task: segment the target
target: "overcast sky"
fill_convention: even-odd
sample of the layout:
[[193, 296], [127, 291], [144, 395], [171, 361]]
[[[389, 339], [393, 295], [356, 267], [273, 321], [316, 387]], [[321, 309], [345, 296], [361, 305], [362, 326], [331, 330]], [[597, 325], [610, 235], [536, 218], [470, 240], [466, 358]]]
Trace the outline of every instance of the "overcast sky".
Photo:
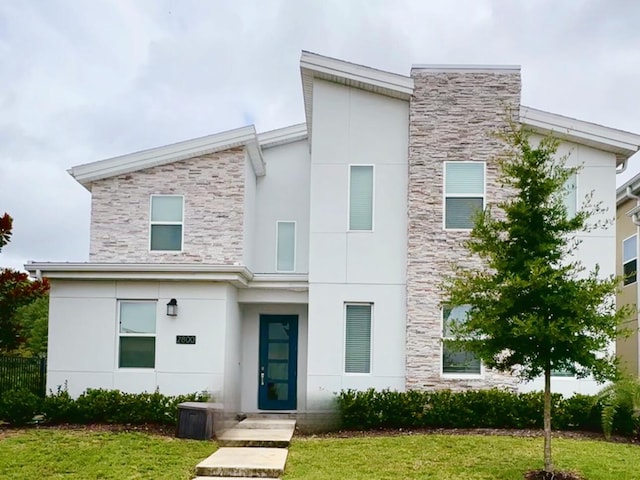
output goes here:
[[[518, 64], [522, 66], [522, 104], [640, 134], [640, 2], [633, 0], [466, 0], [377, 1], [373, 0], [192, 1], [178, 0], [0, 0], [0, 215], [5, 211], [14, 217], [14, 239], [0, 254], [0, 266], [19, 268], [27, 261], [84, 261], [88, 260], [90, 194], [65, 172], [73, 166], [250, 124], [263, 131], [304, 121], [299, 65], [301, 49], [407, 75], [412, 64], [441, 63]], [[640, 173], [640, 154], [632, 159], [629, 173]]]

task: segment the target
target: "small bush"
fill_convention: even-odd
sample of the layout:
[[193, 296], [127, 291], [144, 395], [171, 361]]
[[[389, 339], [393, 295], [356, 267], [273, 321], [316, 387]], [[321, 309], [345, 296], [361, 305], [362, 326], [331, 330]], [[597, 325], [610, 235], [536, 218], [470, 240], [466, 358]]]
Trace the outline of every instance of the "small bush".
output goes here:
[[0, 397], [0, 419], [7, 422], [12, 425], [16, 426], [25, 425], [33, 420], [34, 416], [40, 412], [41, 404], [41, 399], [36, 395], [26, 388], [10, 390], [3, 393]]

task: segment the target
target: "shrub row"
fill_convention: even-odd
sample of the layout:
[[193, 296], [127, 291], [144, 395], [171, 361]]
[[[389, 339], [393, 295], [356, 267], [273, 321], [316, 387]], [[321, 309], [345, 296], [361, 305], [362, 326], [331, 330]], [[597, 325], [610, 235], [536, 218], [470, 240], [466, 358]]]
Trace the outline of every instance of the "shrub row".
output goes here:
[[[455, 392], [449, 390], [396, 392], [388, 390], [378, 391], [371, 389], [366, 391], [345, 390], [336, 395], [342, 428], [363, 430], [393, 428], [477, 428], [538, 429], [543, 427], [543, 392], [517, 393], [497, 389]], [[552, 397], [552, 425], [555, 430], [601, 431], [601, 407], [594, 396], [576, 395], [567, 398], [555, 393]], [[621, 409], [616, 415], [614, 422], [614, 432], [624, 435], [636, 435], [640, 430], [640, 426], [629, 410]]]
[[177, 423], [177, 404], [188, 401], [208, 401], [208, 394], [194, 394], [175, 396], [165, 396], [158, 392], [134, 394], [120, 392], [120, 390], [88, 389], [76, 399], [72, 398], [66, 389], [58, 388], [57, 392], [52, 392], [44, 398], [40, 398], [26, 389], [14, 390], [3, 393], [0, 397], [0, 420], [13, 425], [22, 425], [28, 423], [37, 415], [42, 415], [47, 423], [103, 423], [136, 424], [152, 423], [169, 425]]

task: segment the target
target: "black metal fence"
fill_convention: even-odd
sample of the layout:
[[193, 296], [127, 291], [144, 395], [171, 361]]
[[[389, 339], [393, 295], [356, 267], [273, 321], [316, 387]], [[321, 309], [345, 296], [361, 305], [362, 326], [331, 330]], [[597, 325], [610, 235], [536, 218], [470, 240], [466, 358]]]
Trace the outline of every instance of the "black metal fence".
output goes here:
[[4, 392], [9, 390], [25, 388], [42, 397], [46, 396], [46, 358], [25, 358], [21, 357], [0, 355], [0, 395]]

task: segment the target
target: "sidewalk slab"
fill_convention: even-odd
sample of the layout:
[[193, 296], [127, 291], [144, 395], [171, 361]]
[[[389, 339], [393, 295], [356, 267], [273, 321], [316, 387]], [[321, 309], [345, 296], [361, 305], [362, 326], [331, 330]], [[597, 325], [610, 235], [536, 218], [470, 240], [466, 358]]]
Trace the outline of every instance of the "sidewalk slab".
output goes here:
[[268, 448], [254, 447], [250, 448], [234, 447], [222, 447], [209, 457], [201, 462], [196, 467], [197, 476], [214, 477], [239, 477], [278, 478], [283, 474], [287, 458], [288, 450], [283, 448]]
[[240, 428], [237, 426], [222, 433], [217, 436], [218, 445], [222, 447], [267, 447], [284, 448], [288, 447], [294, 431], [294, 428], [281, 429], [269, 428], [265, 429], [253, 428]]

